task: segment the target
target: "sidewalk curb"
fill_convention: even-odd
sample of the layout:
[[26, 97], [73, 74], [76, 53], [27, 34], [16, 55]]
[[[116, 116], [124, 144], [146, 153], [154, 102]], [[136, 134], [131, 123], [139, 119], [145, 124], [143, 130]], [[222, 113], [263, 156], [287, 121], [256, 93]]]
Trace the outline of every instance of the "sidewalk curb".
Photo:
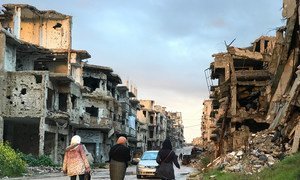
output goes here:
[[41, 179], [41, 177], [44, 178], [54, 178], [56, 177], [67, 176], [62, 173], [50, 173], [48, 174], [42, 174], [29, 176], [15, 177], [8, 177], [0, 178], [4, 180], [4, 179], [15, 180], [19, 180], [30, 179], [28, 180], [33, 179]]

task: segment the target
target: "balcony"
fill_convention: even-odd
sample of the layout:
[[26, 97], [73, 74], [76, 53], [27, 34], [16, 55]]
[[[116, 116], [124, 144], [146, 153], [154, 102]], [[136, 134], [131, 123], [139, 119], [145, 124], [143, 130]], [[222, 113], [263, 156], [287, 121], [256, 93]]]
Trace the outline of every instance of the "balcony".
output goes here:
[[125, 125], [122, 125], [122, 133], [128, 135], [130, 134], [129, 129], [130, 129], [129, 126]]
[[130, 103], [129, 98], [119, 98], [119, 102], [121, 103], [128, 104]]
[[64, 121], [62, 122], [68, 121], [70, 117], [68, 113], [63, 111], [48, 111], [47, 113], [47, 117], [45, 117], [56, 121]]
[[[90, 114], [85, 112], [80, 114], [79, 109], [75, 108], [76, 109], [69, 109], [68, 112], [70, 122], [76, 125], [80, 125], [89, 126], [90, 122]], [[65, 111], [64, 114], [66, 113]], [[61, 111], [60, 113], [62, 113]]]
[[112, 127], [112, 121], [108, 118], [101, 118], [99, 122], [99, 124], [100, 128], [105, 129], [109, 129], [109, 131]]
[[108, 132], [111, 128], [112, 130], [113, 125], [112, 120], [109, 118], [103, 118], [91, 117], [91, 121], [90, 128], [98, 129]]
[[163, 142], [166, 138], [164, 136], [160, 136], [160, 141], [162, 141]]
[[125, 112], [129, 112], [130, 111], [129, 104], [130, 103], [121, 102], [122, 111]]
[[137, 140], [142, 142], [144, 139], [144, 135], [142, 134], [137, 134]]
[[148, 141], [156, 141], [156, 138], [154, 137], [150, 138], [149, 136]]
[[93, 99], [96, 100], [100, 100], [109, 101], [113, 99], [115, 99], [111, 96], [111, 92], [104, 91], [99, 89], [94, 90], [96, 91], [91, 92], [91, 90], [87, 87], [85, 86], [83, 90], [82, 96], [85, 98]]
[[238, 70], [234, 73], [236, 73], [236, 76], [237, 80], [242, 81], [254, 81], [252, 80], [260, 81], [269, 80], [271, 76], [271, 74], [266, 70]]
[[152, 126], [153, 127], [157, 126], [157, 125], [154, 121], [153, 123], [149, 123], [148, 126]]
[[136, 137], [136, 130], [132, 128], [130, 128], [129, 131], [129, 135], [132, 137]]
[[140, 130], [147, 131], [148, 129], [148, 128], [147, 124], [141, 124], [139, 125], [140, 129]]
[[78, 124], [81, 124], [85, 126], [90, 126], [91, 121], [91, 117], [90, 114], [85, 112], [81, 117], [80, 119], [82, 119], [80, 123]]
[[113, 126], [116, 133], [118, 134], [122, 133], [122, 126], [121, 122], [113, 121]]

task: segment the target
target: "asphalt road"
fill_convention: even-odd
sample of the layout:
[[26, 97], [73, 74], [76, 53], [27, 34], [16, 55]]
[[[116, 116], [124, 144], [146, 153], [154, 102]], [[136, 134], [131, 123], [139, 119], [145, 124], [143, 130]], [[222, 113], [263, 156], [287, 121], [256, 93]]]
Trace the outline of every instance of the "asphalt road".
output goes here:
[[[69, 177], [64, 175], [61, 173], [50, 173], [52, 174], [48, 174], [37, 176], [31, 177], [11, 178], [6, 178], [4, 179], [17, 180], [34, 179], [53, 180], [67, 180], [71, 179]], [[196, 170], [190, 167], [185, 166], [181, 166], [181, 169], [176, 169], [178, 168], [174, 167], [175, 172], [176, 180], [185, 180], [189, 173], [196, 171]], [[107, 169], [94, 169], [92, 175], [92, 180], [109, 180], [109, 170]], [[127, 168], [126, 177], [125, 175], [125, 180], [136, 180], [136, 166], [131, 166]]]

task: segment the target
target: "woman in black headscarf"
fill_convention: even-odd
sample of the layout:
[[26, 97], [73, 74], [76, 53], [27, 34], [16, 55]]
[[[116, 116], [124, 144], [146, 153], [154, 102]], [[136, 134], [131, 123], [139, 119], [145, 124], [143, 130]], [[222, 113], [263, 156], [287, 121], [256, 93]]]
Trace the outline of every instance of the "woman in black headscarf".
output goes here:
[[159, 165], [159, 167], [156, 172], [156, 175], [162, 179], [165, 180], [170, 180], [175, 179], [173, 164], [174, 163], [176, 167], [180, 169], [180, 166], [177, 160], [177, 157], [175, 153], [172, 149], [171, 141], [168, 139], [167, 139], [163, 142], [162, 147], [162, 148], [159, 152], [156, 160]]

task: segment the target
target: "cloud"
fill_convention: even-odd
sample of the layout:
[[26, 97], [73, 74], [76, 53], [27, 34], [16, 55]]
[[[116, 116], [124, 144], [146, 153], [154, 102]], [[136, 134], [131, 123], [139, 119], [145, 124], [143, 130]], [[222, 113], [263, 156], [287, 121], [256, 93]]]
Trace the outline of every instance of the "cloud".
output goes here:
[[[201, 118], [202, 100], [208, 97], [208, 93], [204, 71], [213, 59], [211, 55], [225, 50], [224, 41], [229, 42], [235, 38], [234, 46], [245, 47], [261, 35], [272, 35], [276, 32], [271, 30], [282, 25], [281, 16], [281, 1], [266, 0], [262, 1], [258, 0], [247, 1], [233, 0], [222, 1], [218, 0], [203, 1], [195, 0], [115, 0], [111, 1], [103, 0], [65, 0], [63, 4], [59, 1], [45, 0], [41, 1], [25, 0], [3, 0], [4, 3], [27, 3], [33, 5], [42, 10], [53, 9], [73, 16], [73, 49], [87, 49], [92, 56], [90, 63], [112, 67], [124, 80], [129, 79], [137, 85], [139, 92], [139, 97], [152, 99], [172, 110], [183, 112], [183, 119], [186, 126], [193, 125]], [[193, 127], [195, 134], [200, 135], [199, 127]], [[186, 138], [190, 141], [194, 137], [187, 133]]]

